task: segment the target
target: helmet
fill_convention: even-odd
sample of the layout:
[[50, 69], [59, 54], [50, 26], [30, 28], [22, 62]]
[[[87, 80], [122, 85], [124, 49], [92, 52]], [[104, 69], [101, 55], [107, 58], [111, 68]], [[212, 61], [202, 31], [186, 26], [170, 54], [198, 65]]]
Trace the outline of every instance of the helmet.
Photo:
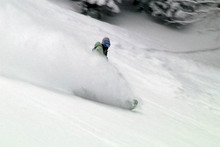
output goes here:
[[103, 38], [102, 43], [105, 47], [110, 47], [110, 41], [108, 37], [104, 37], [106, 38]]

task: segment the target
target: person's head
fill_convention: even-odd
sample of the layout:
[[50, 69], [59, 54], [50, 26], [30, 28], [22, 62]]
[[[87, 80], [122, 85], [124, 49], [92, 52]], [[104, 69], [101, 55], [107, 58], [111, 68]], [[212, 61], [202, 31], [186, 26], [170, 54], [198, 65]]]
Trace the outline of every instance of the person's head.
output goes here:
[[102, 43], [106, 48], [109, 48], [110, 46], [110, 41], [108, 37], [104, 37], [106, 38], [103, 38]]

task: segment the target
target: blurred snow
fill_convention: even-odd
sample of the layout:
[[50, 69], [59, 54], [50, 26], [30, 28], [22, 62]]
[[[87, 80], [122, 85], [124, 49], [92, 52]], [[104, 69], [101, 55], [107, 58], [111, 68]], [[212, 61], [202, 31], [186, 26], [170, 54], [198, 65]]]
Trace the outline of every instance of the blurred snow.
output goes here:
[[[220, 138], [219, 134], [220, 110], [220, 89], [219, 50], [218, 33], [209, 30], [200, 32], [209, 22], [196, 24], [191, 28], [179, 32], [152, 22], [145, 16], [128, 12], [124, 13], [119, 17], [115, 17], [115, 23], [121, 27], [102, 22], [74, 12], [58, 2], [52, 3], [46, 0], [25, 0], [21, 2], [16, 0], [0, 0], [0, 7], [0, 116], [0, 146], [44, 146], [137, 146], [141, 147], [164, 146], [172, 146], [177, 147], [182, 146], [205, 147], [209, 146], [218, 147]], [[110, 37], [112, 46], [109, 50], [109, 62], [91, 51], [95, 42], [106, 36]], [[132, 112], [121, 108], [126, 108], [125, 102], [135, 97], [140, 98], [142, 106]]]

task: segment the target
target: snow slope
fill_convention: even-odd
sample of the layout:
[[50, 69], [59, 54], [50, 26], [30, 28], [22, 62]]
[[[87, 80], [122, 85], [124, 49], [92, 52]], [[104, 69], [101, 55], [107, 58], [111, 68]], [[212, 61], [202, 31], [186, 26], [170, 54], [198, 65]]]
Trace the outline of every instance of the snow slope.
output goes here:
[[[54, 16], [50, 15], [46, 22], [43, 25], [39, 23], [39, 19], [46, 19], [42, 16], [44, 8], [38, 9], [42, 14], [38, 13], [30, 15], [36, 10], [29, 8], [35, 6], [35, 4], [28, 4], [27, 9], [24, 9], [23, 14], [17, 21], [14, 17], [19, 13], [18, 8], [24, 5], [18, 2], [14, 2], [13, 5], [6, 5], [6, 12], [9, 11], [6, 15], [8, 14], [6, 22], [3, 22], [3, 26], [9, 22], [10, 24], [1, 33], [3, 38], [1, 38], [1, 44], [3, 48], [1, 51], [1, 62], [4, 63], [1, 70], [4, 75], [18, 78], [42, 86], [53, 89], [59, 89], [71, 93], [77, 93], [78, 95], [82, 95], [86, 97], [94, 98], [101, 102], [120, 106], [127, 108], [126, 104], [121, 104], [126, 101], [120, 99], [130, 99], [134, 98], [132, 93], [126, 82], [114, 66], [108, 64], [104, 59], [94, 57], [89, 49], [85, 50], [81, 44], [85, 44], [80, 39], [86, 37], [80, 34], [86, 34], [91, 28], [84, 27], [77, 36], [76, 30], [68, 31], [68, 27], [71, 28], [68, 23], [63, 25], [64, 30], [62, 27], [62, 20], [58, 22], [52, 28], [51, 26], [59, 15]], [[78, 28], [83, 22], [78, 21], [74, 24]], [[18, 24], [21, 22], [28, 22], [23, 25]], [[56, 11], [49, 8], [45, 9], [49, 11]], [[15, 37], [15, 42], [11, 41]], [[73, 17], [71, 21], [75, 21]], [[69, 34], [76, 34], [72, 36]]]
[[[95, 20], [89, 17], [80, 15], [49, 1], [43, 0], [24, 0], [20, 2], [13, 0], [0, 0], [0, 100], [0, 146], [4, 147], [15, 146], [135, 146], [179, 146], [210, 146], [217, 147], [220, 143], [219, 111], [220, 83], [219, 68], [188, 60], [168, 52], [157, 52], [157, 50], [171, 50], [169, 43], [165, 44], [161, 40], [140, 34], [115, 26]], [[91, 52], [94, 43], [100, 40], [105, 36], [110, 36], [112, 45], [109, 54], [109, 62]], [[127, 108], [125, 101], [134, 97], [142, 98], [142, 107], [132, 112], [122, 108]], [[85, 99], [74, 95], [81, 95]]]

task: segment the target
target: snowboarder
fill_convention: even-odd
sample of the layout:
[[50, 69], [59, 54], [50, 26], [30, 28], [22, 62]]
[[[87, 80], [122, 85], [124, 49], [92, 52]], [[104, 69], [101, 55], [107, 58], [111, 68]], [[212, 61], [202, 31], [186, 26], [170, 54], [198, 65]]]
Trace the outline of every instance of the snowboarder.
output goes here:
[[108, 60], [107, 56], [108, 52], [108, 48], [110, 47], [110, 41], [108, 37], [104, 37], [106, 38], [103, 38], [102, 43], [98, 42], [96, 43], [93, 49], [93, 51], [96, 51], [107, 58]]

